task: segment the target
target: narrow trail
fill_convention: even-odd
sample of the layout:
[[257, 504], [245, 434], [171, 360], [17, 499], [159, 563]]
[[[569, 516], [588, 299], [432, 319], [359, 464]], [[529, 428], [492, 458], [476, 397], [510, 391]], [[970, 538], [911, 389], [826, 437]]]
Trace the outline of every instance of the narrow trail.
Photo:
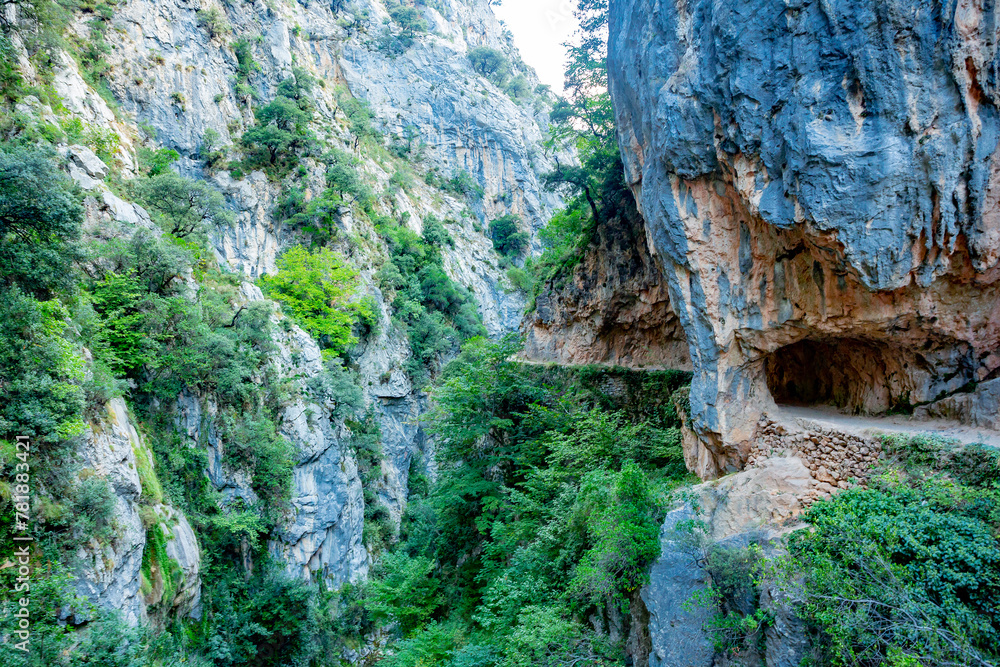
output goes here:
[[988, 429], [969, 426], [955, 421], [938, 419], [926, 420], [918, 420], [911, 417], [899, 415], [889, 416], [865, 416], [845, 414], [832, 406], [801, 406], [779, 405], [777, 411], [769, 416], [776, 421], [788, 425], [797, 425], [804, 428], [826, 428], [853, 435], [866, 436], [887, 433], [903, 433], [908, 434], [927, 433], [960, 441], [964, 443], [981, 443], [1000, 447], [1000, 432]]

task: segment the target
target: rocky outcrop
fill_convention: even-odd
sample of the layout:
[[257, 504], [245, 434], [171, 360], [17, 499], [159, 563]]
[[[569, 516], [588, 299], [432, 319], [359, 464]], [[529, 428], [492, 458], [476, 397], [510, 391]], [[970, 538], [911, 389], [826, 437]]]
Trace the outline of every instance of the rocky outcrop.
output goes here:
[[978, 384], [973, 391], [958, 393], [930, 404], [917, 408], [914, 415], [926, 419], [938, 418], [949, 419], [976, 427], [981, 427], [995, 431], [1000, 431], [1000, 378]]
[[[142, 559], [146, 536], [139, 510], [139, 497], [143, 493], [134, 449], [143, 447], [140, 436], [129, 418], [127, 407], [120, 397], [107, 403], [105, 414], [92, 422], [81, 443], [82, 475], [96, 475], [105, 478], [114, 494], [113, 522], [117, 527], [114, 537], [105, 544], [93, 539], [79, 549], [77, 556], [80, 567], [77, 573], [77, 588], [81, 595], [100, 608], [120, 610], [125, 621], [134, 626], [146, 617], [146, 608], [140, 592]], [[81, 622], [88, 619], [81, 617], [75, 620]]]
[[[312, 91], [317, 141], [359, 156], [358, 173], [380, 197], [375, 209], [419, 231], [427, 214], [443, 220], [455, 244], [444, 249], [446, 272], [475, 294], [486, 329], [494, 336], [517, 329], [525, 296], [511, 289], [484, 228], [490, 219], [510, 212], [521, 216], [530, 232], [545, 224], [561, 198], [541, 189], [538, 176], [553, 165], [540, 148], [551, 100], [542, 94], [516, 100], [473, 71], [465, 53], [476, 45], [500, 49], [534, 89], [537, 79], [522, 62], [485, 0], [450, 0], [419, 8], [430, 29], [402, 50], [385, 49], [382, 38], [391, 22], [381, 0], [362, 0], [350, 4], [254, 3], [238, 7], [210, 2], [132, 0], [117, 7], [107, 39], [114, 47], [106, 56], [108, 86], [122, 106], [118, 115], [88, 88], [71, 62], [59, 76], [59, 91], [90, 125], [108, 124], [122, 136], [123, 152], [131, 154], [137, 131], [119, 117], [130, 116], [160, 145], [180, 152], [179, 169], [184, 175], [207, 179], [224, 194], [235, 216], [232, 224], [211, 231], [218, 262], [252, 280], [276, 270], [275, 261], [281, 250], [301, 240], [299, 231], [272, 215], [285, 186], [260, 173], [204, 172], [197, 152], [208, 129], [217, 132], [226, 151], [254, 121], [253, 107], [273, 99], [279, 82], [299, 68], [318, 80]], [[332, 418], [331, 407], [302, 391], [282, 408], [279, 430], [296, 448], [299, 457], [293, 474], [292, 513], [270, 543], [270, 551], [286, 561], [289, 571], [336, 585], [365, 575], [369, 558], [361, 540], [365, 507], [349, 430], [342, 417]], [[350, 365], [358, 372], [367, 402], [379, 420], [384, 458], [376, 493], [397, 525], [406, 501], [409, 466], [414, 454], [430, 458], [430, 443], [419, 423], [425, 400], [403, 371], [410, 353], [406, 337], [390, 322], [391, 311], [374, 279], [388, 252], [371, 220], [344, 206], [336, 215], [341, 234], [335, 243], [361, 272], [365, 292], [374, 298], [380, 317], [379, 333], [356, 350]], [[252, 504], [257, 499], [245, 476], [224, 466], [225, 446], [214, 423], [216, 408], [210, 398], [185, 392], [176, 400], [177, 426], [192, 444], [209, 448], [208, 476], [227, 504], [239, 498]], [[417, 177], [404, 188], [392, 182], [400, 163], [377, 151], [361, 151], [341, 103], [354, 96], [371, 104], [374, 129], [388, 138], [413, 142], [410, 163], [444, 181], [465, 171], [482, 195], [449, 194]], [[305, 332], [293, 326], [278, 331], [280, 373], [299, 386], [323, 371], [318, 348]], [[91, 214], [97, 234], [111, 218], [124, 225], [130, 216], [101, 182], [102, 174], [90, 173], [70, 150], [70, 169], [82, 186], [95, 193]], [[298, 179], [308, 201], [326, 188], [324, 164], [305, 157]], [[254, 63], [242, 88], [234, 85], [238, 64], [232, 44], [245, 38]], [[264, 298], [249, 281], [242, 290], [246, 301]], [[72, 28], [82, 36], [89, 30], [85, 17]], [[133, 165], [126, 157], [119, 158], [127, 174]], [[214, 12], [217, 20], [209, 26], [205, 12]], [[131, 223], [148, 226], [148, 217]]]
[[605, 363], [633, 367], [641, 366], [691, 369], [687, 342], [678, 317], [671, 308], [666, 279], [660, 266], [650, 253], [642, 220], [631, 201], [619, 207], [622, 212], [598, 226], [579, 263], [566, 274], [550, 280], [536, 298], [534, 311], [525, 318], [522, 328], [526, 336], [524, 356], [532, 360], [568, 364]]
[[[762, 544], [771, 551], [771, 541], [805, 525], [798, 520], [816, 483], [801, 459], [793, 456], [766, 459], [760, 466], [717, 480], [692, 487], [683, 503], [668, 513], [661, 531], [661, 554], [650, 570], [650, 583], [640, 592], [649, 614], [649, 631], [651, 640], [650, 667], [711, 667], [720, 663], [706, 625], [716, 611], [696, 594], [712, 581], [703, 564], [707, 552], [714, 544], [727, 548], [745, 547], [752, 542]], [[787, 610], [780, 595], [762, 597], [762, 603], [775, 611], [776, 622], [764, 641], [768, 664], [799, 665], [807, 645], [802, 627]]]
[[973, 0], [944, 5], [927, 0], [803, 2], [760, 0], [732, 4], [692, 1], [611, 0], [608, 68], [626, 175], [645, 220], [650, 249], [661, 263], [671, 302], [689, 342], [694, 373], [691, 393], [692, 429], [717, 463], [698, 472], [708, 477], [743, 466], [759, 415], [778, 402], [833, 403], [851, 411], [878, 412], [933, 402], [991, 376], [1000, 365], [1000, 179], [996, 7]]
[[[177, 616], [200, 616], [201, 583], [200, 574], [200, 551], [196, 537], [183, 512], [153, 499], [159, 492], [152, 454], [133, 422], [123, 398], [114, 398], [106, 404], [104, 413], [92, 422], [79, 447], [82, 467], [80, 479], [95, 475], [106, 479], [115, 498], [111, 522], [115, 528], [113, 537], [107, 543], [93, 538], [79, 549], [76, 586], [80, 594], [97, 607], [107, 610], [119, 610], [127, 623], [135, 625], [147, 619], [147, 605], [161, 603]], [[156, 564], [163, 572], [157, 572], [156, 583], [145, 580], [143, 562], [151, 557], [146, 551], [152, 548], [148, 533], [151, 529], [162, 531], [166, 562]], [[74, 623], [89, 620], [83, 610], [74, 610]], [[143, 586], [154, 586], [157, 594], [153, 596]]]

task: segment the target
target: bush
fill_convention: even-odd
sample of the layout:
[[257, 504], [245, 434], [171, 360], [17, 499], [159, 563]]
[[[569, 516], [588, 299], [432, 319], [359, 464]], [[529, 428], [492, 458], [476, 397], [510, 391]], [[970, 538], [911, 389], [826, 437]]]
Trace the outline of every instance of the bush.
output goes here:
[[521, 256], [525, 253], [530, 244], [530, 236], [525, 232], [520, 230], [521, 222], [517, 215], [509, 214], [490, 221], [489, 228], [494, 248], [501, 256], [509, 258]]
[[343, 151], [334, 149], [323, 156], [328, 165], [326, 176], [327, 187], [339, 195], [344, 196], [349, 196], [367, 210], [374, 204], [374, 195], [359, 173], [360, 160]]
[[212, 128], [207, 128], [203, 134], [202, 141], [198, 149], [197, 154], [198, 158], [204, 161], [209, 169], [219, 166], [225, 159], [226, 153], [221, 143], [221, 137], [219, 133]]
[[315, 137], [308, 127], [313, 117], [312, 105], [306, 96], [312, 85], [312, 78], [300, 70], [293, 70], [295, 74], [279, 83], [277, 98], [254, 111], [258, 124], [245, 132], [240, 141], [247, 151], [246, 162], [252, 168], [261, 168], [273, 175], [284, 175], [298, 164], [299, 155], [313, 147]]
[[324, 362], [324, 371], [309, 380], [307, 386], [314, 400], [320, 403], [332, 402], [331, 416], [335, 419], [342, 419], [352, 417], [364, 406], [364, 395], [358, 383], [357, 375], [344, 367], [341, 359], [329, 359]]
[[352, 328], [356, 320], [356, 312], [348, 304], [357, 287], [357, 271], [348, 265], [342, 256], [326, 248], [311, 253], [298, 245], [286, 252], [277, 259], [278, 273], [272, 276], [265, 276], [260, 279], [260, 283], [267, 294], [283, 305], [283, 310], [305, 329], [320, 340], [323, 346], [339, 354], [355, 343]]
[[806, 516], [815, 530], [798, 532], [792, 541], [792, 572], [805, 572], [803, 614], [823, 636], [820, 646], [828, 660], [878, 664], [897, 656], [927, 664], [983, 664], [982, 659], [996, 658], [1000, 627], [997, 603], [1000, 598], [1000, 548], [987, 506], [996, 501], [995, 492], [975, 493], [931, 479], [911, 487], [896, 485], [880, 489], [843, 491], [828, 502], [814, 504]]
[[369, 103], [365, 100], [354, 97], [345, 89], [339, 89], [337, 96], [338, 106], [343, 112], [347, 118], [351, 132], [358, 138], [375, 137], [379, 134], [373, 124], [374, 114]]
[[196, 13], [199, 25], [205, 28], [211, 38], [220, 37], [229, 33], [231, 29], [222, 12], [217, 8], [213, 6], [203, 10], [198, 10]]
[[0, 288], [0, 374], [5, 379], [0, 384], [0, 440], [13, 441], [17, 435], [27, 435], [44, 451], [83, 431], [85, 427], [79, 416], [85, 404], [82, 388], [84, 362], [71, 344], [62, 337], [69, 314], [57, 301], [39, 302], [15, 288]]
[[146, 175], [152, 177], [163, 173], [167, 171], [172, 163], [179, 159], [180, 155], [175, 151], [171, 149], [158, 149], [154, 150], [140, 146], [137, 151], [137, 155], [140, 165], [140, 171]]

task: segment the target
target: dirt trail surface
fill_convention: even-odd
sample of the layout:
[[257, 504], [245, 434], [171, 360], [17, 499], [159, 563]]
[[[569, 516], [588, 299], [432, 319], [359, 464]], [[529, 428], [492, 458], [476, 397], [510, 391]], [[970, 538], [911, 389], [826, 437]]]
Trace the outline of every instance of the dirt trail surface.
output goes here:
[[993, 430], [968, 426], [954, 421], [937, 419], [925, 420], [918, 420], [905, 416], [864, 416], [845, 414], [830, 406], [800, 406], [780, 405], [777, 411], [769, 415], [777, 422], [787, 425], [797, 425], [801, 428], [812, 429], [818, 427], [861, 436], [870, 436], [885, 433], [927, 433], [968, 443], [981, 443], [1000, 447], [1000, 432]]

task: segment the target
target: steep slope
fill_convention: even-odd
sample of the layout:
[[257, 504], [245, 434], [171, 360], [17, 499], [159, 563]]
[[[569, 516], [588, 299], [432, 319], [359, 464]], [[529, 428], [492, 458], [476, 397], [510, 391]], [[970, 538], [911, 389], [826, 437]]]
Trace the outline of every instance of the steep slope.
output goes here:
[[[133, 182], [149, 172], [148, 155], [153, 149], [180, 154], [173, 169], [224, 194], [228, 212], [207, 230], [216, 263], [238, 275], [238, 288], [221, 296], [232, 306], [232, 328], [244, 310], [274, 307], [254, 281], [276, 273], [281, 252], [299, 245], [325, 245], [344, 255], [360, 276], [361, 289], [352, 298], [371, 312], [362, 341], [343, 355], [362, 399], [346, 410], [341, 396], [314, 389], [329, 381], [329, 360], [319, 341], [278, 311], [270, 315], [272, 354], [253, 381], [273, 373], [275, 385], [287, 387], [275, 412], [276, 434], [293, 448], [289, 510], [267, 540], [267, 550], [293, 575], [335, 586], [366, 576], [371, 557], [380, 547], [366, 531], [395, 531], [405, 506], [412, 461], [433, 459], [432, 443], [421, 427], [427, 377], [456, 349], [456, 340], [430, 340], [427, 356], [418, 358], [412, 328], [402, 323], [398, 293], [419, 278], [386, 274], [401, 244], [385, 237], [390, 227], [405, 241], [441, 224], [437, 246], [420, 245], [413, 253], [440, 253], [447, 278], [436, 278], [442, 308], [471, 301], [486, 333], [497, 336], [517, 329], [525, 297], [510, 286], [487, 229], [490, 219], [513, 214], [538, 248], [536, 234], [561, 199], [541, 189], [538, 176], [553, 164], [541, 146], [552, 99], [522, 62], [485, 1], [439, 3], [416, 7], [417, 24], [408, 28], [389, 16], [400, 5], [264, 3], [241, 5], [133, 0], [97, 15], [87, 10], [75, 13], [50, 75], [37, 72], [20, 37], [10, 33], [20, 56], [20, 74], [45, 94], [18, 98], [18, 119], [27, 127], [71, 128], [59, 140], [64, 168], [85, 193], [85, 237], [94, 247], [124, 242], [142, 228], [158, 238], [157, 215], [131, 202]], [[177, 616], [198, 611], [198, 543], [182, 514], [167, 506], [138, 522], [139, 484], [115, 484], [118, 521], [130, 529], [110, 571], [100, 566], [102, 545], [94, 544], [78, 587], [102, 608], [123, 610], [129, 624], [146, 619], [147, 605]], [[233, 460], [244, 445], [231, 411], [213, 391], [185, 386], [175, 397], [154, 400], [155, 409], [173, 417], [148, 435], [206, 455], [205, 473], [224, 513], [235, 515], [260, 504], [257, 482]], [[308, 88], [310, 147], [298, 149], [295, 169], [248, 169], [246, 131], [267, 125], [256, 113], [281, 94], [282, 81]], [[474, 70], [467, 52], [484, 46], [506, 61], [510, 76], [486, 78]], [[355, 193], [330, 196], [330, 161], [348, 164], [359, 184]], [[187, 267], [178, 289], [190, 302], [201, 303], [203, 266]], [[176, 561], [165, 580], [144, 581], [154, 546]], [[318, 201], [329, 207], [314, 215], [309, 205]], [[127, 420], [122, 429], [135, 434], [139, 424]], [[94, 468], [129, 464], [96, 460]], [[377, 440], [362, 456], [361, 439]], [[165, 541], [152, 534], [175, 526]], [[103, 159], [77, 142], [91, 144]]]
[[928, 404], [995, 377], [1000, 364], [1000, 219], [997, 215], [1000, 120], [998, 116], [996, 8], [987, 3], [857, 2], [787, 4], [765, 0], [729, 5], [708, 2], [653, 4], [639, 0], [615, 0], [610, 7], [609, 71], [627, 178], [642, 211], [651, 248], [663, 266], [672, 303], [689, 342], [695, 375], [691, 393], [692, 424], [703, 452], [699, 475], [713, 476], [743, 465], [760, 415], [778, 402], [831, 403], [856, 412], [884, 412]]

